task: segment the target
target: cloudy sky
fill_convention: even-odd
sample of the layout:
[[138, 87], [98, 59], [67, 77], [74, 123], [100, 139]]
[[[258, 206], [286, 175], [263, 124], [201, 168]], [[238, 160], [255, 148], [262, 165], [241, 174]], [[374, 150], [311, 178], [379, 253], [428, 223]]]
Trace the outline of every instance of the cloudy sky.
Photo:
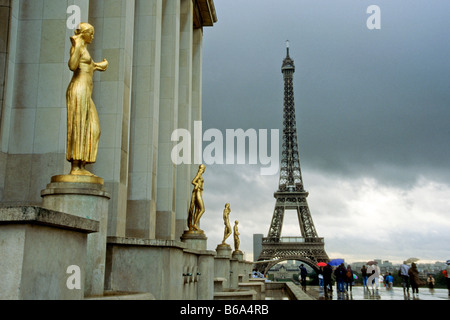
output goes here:
[[[344, 258], [349, 262], [378, 258], [398, 262], [410, 257], [420, 258], [422, 262], [450, 259], [450, 152], [449, 148], [450, 130], [450, 1], [400, 0], [395, 1], [371, 0], [321, 0], [214, 0], [219, 20], [213, 28], [205, 29], [203, 61], [203, 129], [216, 128], [225, 133], [226, 129], [282, 129], [283, 87], [281, 64], [286, 54], [285, 41], [290, 40], [291, 54], [296, 66], [294, 85], [301, 167], [305, 189], [309, 192], [308, 203], [319, 236], [325, 237], [325, 248], [330, 258]], [[208, 248], [212, 250], [221, 242], [223, 233], [222, 211], [226, 202], [231, 204], [231, 221], [240, 220], [241, 250], [252, 260], [253, 234], [261, 233], [267, 236], [275, 203], [273, 194], [278, 188], [278, 175], [261, 176], [259, 165], [209, 165], [204, 175], [205, 185], [204, 198], [206, 209], [202, 225], [208, 236]], [[297, 217], [293, 211], [286, 211], [282, 236], [300, 236]], [[371, 5], [377, 5], [381, 11], [381, 29], [369, 30], [366, 23], [370, 16], [366, 9]]]

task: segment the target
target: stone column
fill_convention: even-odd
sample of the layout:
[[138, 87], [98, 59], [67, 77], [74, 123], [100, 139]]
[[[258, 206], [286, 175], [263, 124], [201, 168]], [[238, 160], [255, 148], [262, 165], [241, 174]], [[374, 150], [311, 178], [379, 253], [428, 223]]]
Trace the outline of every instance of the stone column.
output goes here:
[[231, 287], [234, 288], [238, 288], [239, 283], [240, 281], [240, 277], [244, 278], [243, 277], [243, 269], [242, 265], [243, 257], [243, 252], [239, 250], [237, 251], [233, 251], [232, 255], [231, 264]]
[[[67, 9], [74, 1], [40, 1], [16, 0], [10, 2], [9, 20], [0, 19], [2, 27], [9, 23], [7, 47], [8, 54], [4, 66], [6, 70], [0, 70], [0, 74], [6, 74], [0, 128], [0, 192], [0, 202], [5, 203], [40, 204], [40, 192], [47, 184], [51, 176], [68, 170], [69, 166], [65, 159], [66, 125], [67, 121], [65, 95], [72, 74], [67, 66], [68, 57], [71, 46], [69, 38], [74, 32], [66, 27]], [[75, 3], [81, 8], [81, 19], [88, 19], [88, 0], [79, 0]]]
[[[187, 130], [193, 134], [192, 119], [192, 79], [193, 57], [193, 0], [181, 0], [180, 27], [180, 43], [179, 90], [178, 123], [178, 128]], [[186, 227], [186, 219], [191, 197], [191, 163], [177, 165], [176, 171], [177, 178], [176, 191], [176, 234], [175, 238], [179, 239]]]
[[200, 274], [198, 278], [198, 300], [214, 300], [214, 251], [209, 251], [200, 254], [198, 258], [198, 269]]
[[[5, 179], [6, 175], [7, 153], [7, 149], [5, 145], [5, 139], [1, 138], [3, 136], [7, 133], [6, 126], [4, 111], [4, 104], [5, 98], [8, 63], [7, 64], [9, 50], [8, 45], [8, 40], [10, 36], [10, 27], [11, 7], [12, 5], [11, 0], [6, 0], [0, 8], [0, 201], [4, 200], [3, 194], [4, 194]], [[9, 104], [8, 111], [11, 108], [11, 104]]]
[[111, 193], [111, 197], [108, 221], [108, 236], [125, 236], [126, 228], [126, 218], [128, 186], [129, 151], [130, 129], [130, 117], [134, 36], [135, 14], [135, 1], [123, 0], [96, 0], [90, 2], [89, 20], [96, 30], [95, 39], [92, 45], [91, 55], [95, 61], [100, 61], [105, 58], [109, 61], [108, 71], [101, 73], [97, 72], [94, 77], [94, 88], [93, 99], [96, 104], [102, 132], [100, 140], [97, 163], [93, 165], [93, 173], [105, 179], [105, 187]]
[[[197, 121], [202, 121], [202, 60], [203, 32], [201, 28], [197, 29], [194, 29], [193, 34], [192, 61], [192, 91], [191, 128], [194, 128], [194, 123]], [[193, 163], [191, 167], [191, 172], [196, 172], [201, 161], [202, 155], [202, 140], [203, 132], [200, 132], [200, 137], [195, 137], [193, 133], [191, 134], [192, 142], [192, 147], [197, 145], [201, 148], [197, 149], [193, 149]], [[199, 138], [200, 140], [198, 144], [194, 143], [196, 138]]]
[[157, 196], [156, 233], [156, 239], [174, 240], [175, 238], [176, 183], [176, 168], [171, 159], [171, 152], [175, 144], [171, 140], [171, 135], [177, 126], [178, 122], [179, 81], [180, 41], [180, 0], [163, 0], [162, 25], [161, 52], [160, 101], [159, 126], [158, 163]]
[[99, 232], [88, 235], [87, 244], [87, 259], [85, 272], [86, 276], [85, 292], [85, 296], [102, 295], [104, 294], [106, 247], [108, 215], [108, 202], [110, 197], [101, 183], [102, 179], [87, 177], [68, 176], [54, 176], [51, 183], [47, 187], [41, 194], [43, 198], [42, 207], [47, 209], [70, 214], [76, 216], [97, 221], [99, 222]]
[[[5, 82], [7, 74], [7, 68], [8, 46], [8, 41], [10, 30], [11, 2], [11, 0], [5, 0], [0, 3], [0, 127], [1, 129], [2, 112], [4, 97]], [[4, 173], [4, 164], [6, 164], [6, 161], [2, 161], [1, 148], [0, 150], [0, 173]], [[0, 177], [0, 200], [3, 187], [4, 179]], [[0, 174], [3, 178], [5, 176]]]
[[158, 146], [160, 98], [160, 80], [162, 9], [162, 2], [158, 0], [136, 0], [136, 23], [134, 43], [133, 78], [131, 121], [130, 159], [129, 176], [129, 188], [127, 210], [127, 236], [144, 238], [155, 239], [156, 215]]

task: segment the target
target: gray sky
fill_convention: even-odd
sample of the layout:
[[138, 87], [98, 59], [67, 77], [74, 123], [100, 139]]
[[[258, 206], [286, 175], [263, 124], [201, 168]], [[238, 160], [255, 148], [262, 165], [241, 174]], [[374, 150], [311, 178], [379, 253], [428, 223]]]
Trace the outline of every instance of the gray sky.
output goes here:
[[[399, 261], [414, 256], [426, 261], [450, 260], [450, 218], [450, 153], [449, 149], [450, 127], [450, 18], [450, 2], [443, 0], [374, 1], [252, 0], [214, 0], [219, 20], [213, 28], [205, 29], [203, 61], [203, 129], [282, 129], [283, 85], [281, 65], [286, 54], [285, 41], [290, 40], [291, 55], [296, 65], [294, 87], [301, 166], [305, 187], [309, 192], [308, 203], [319, 236], [325, 237], [325, 248], [330, 258], [344, 258], [349, 262], [377, 258]], [[252, 259], [252, 236], [255, 232], [267, 235], [275, 203], [273, 195], [278, 186], [278, 176], [261, 176], [257, 165], [211, 165], [206, 170], [204, 199], [207, 210], [201, 224], [209, 239], [208, 247], [212, 250], [221, 242], [223, 231], [222, 212], [226, 201], [231, 203], [231, 220], [240, 220], [241, 248]], [[366, 11], [371, 4], [381, 8], [381, 30], [369, 30], [365, 24], [370, 15]], [[300, 235], [296, 218], [292, 212], [287, 212], [282, 235]]]

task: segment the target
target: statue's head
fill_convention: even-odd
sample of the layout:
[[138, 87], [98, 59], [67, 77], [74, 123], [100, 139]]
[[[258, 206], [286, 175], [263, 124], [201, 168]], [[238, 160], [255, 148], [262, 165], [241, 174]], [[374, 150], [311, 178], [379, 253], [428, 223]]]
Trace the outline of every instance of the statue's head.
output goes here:
[[204, 172], [206, 168], [206, 166], [202, 164], [199, 166], [199, 171]]
[[75, 31], [75, 35], [80, 36], [83, 38], [86, 43], [91, 44], [94, 39], [94, 32], [95, 34], [94, 28], [91, 24], [83, 22], [84, 23], [81, 23]]

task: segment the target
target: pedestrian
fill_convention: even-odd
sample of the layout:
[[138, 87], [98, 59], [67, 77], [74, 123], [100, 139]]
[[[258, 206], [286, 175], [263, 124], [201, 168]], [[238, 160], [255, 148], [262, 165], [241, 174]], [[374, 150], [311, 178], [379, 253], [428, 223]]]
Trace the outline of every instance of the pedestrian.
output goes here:
[[430, 274], [429, 273], [427, 280], [428, 287], [431, 289], [434, 289], [435, 281], [434, 277]]
[[299, 268], [300, 270], [301, 284], [303, 289], [306, 290], [306, 278], [308, 273], [306, 267], [305, 269], [304, 264], [301, 264]]
[[450, 260], [447, 260], [446, 262], [447, 266], [445, 272], [446, 270], [447, 278], [447, 282], [448, 292], [448, 296], [450, 296]]
[[332, 295], [332, 277], [333, 271], [332, 267], [328, 264], [324, 267], [323, 272], [324, 290], [325, 295], [327, 295], [329, 290], [330, 295]]
[[393, 287], [393, 283], [394, 279], [390, 272], [388, 273], [387, 274], [385, 278], [385, 283], [386, 289], [392, 289]]
[[383, 277], [384, 285], [387, 289], [388, 287], [388, 285], [387, 278], [389, 274], [387, 271]]
[[349, 285], [350, 287], [350, 292], [352, 292], [352, 285], [354, 280], [353, 277], [353, 272], [350, 265], [348, 265], [347, 268], [345, 280], [346, 284], [346, 289], [348, 293]]
[[337, 292], [344, 292], [345, 275], [346, 271], [344, 263], [343, 263], [337, 267], [334, 273], [336, 278], [337, 286]]
[[321, 290], [324, 286], [324, 278], [323, 276], [324, 270], [322, 266], [320, 266], [319, 269], [318, 273], [319, 287]]
[[361, 269], [362, 279], [363, 284], [363, 288], [366, 288], [367, 286], [367, 280], [368, 278], [367, 273], [367, 269], [365, 265], [363, 265]]
[[401, 277], [402, 281], [402, 285], [404, 294], [407, 293], [409, 294], [409, 285], [410, 287], [409, 281], [409, 277], [408, 270], [409, 272], [409, 267], [406, 263], [406, 261], [404, 261], [399, 270], [399, 276]]
[[415, 293], [419, 294], [418, 286], [423, 285], [423, 281], [419, 278], [419, 272], [415, 263], [412, 263], [412, 264], [408, 271], [410, 283], [411, 285], [413, 295]]

